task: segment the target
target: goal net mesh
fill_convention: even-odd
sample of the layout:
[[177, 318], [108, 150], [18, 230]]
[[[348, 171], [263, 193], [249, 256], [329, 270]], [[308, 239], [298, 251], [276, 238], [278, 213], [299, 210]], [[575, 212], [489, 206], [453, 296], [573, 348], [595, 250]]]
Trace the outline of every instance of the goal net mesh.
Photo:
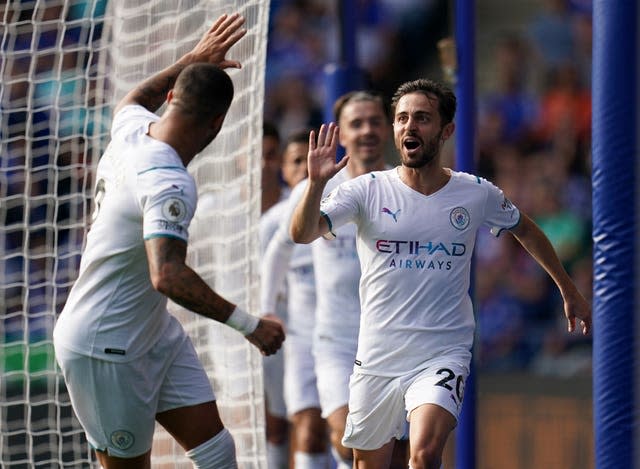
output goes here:
[[[2, 41], [0, 95], [0, 292], [0, 467], [86, 467], [97, 466], [71, 406], [53, 354], [52, 329], [76, 277], [92, 203], [94, 169], [108, 141], [112, 106], [137, 83], [167, 66], [189, 50], [220, 14], [238, 12], [245, 16], [248, 33], [227, 55], [242, 62], [242, 70], [230, 70], [236, 94], [220, 135], [188, 166], [199, 187], [199, 203], [190, 231], [188, 262], [218, 293], [252, 311], [257, 311], [259, 280], [257, 235], [260, 206], [261, 144], [265, 62], [269, 0], [24, 0], [4, 2], [0, 7]], [[212, 382], [223, 421], [234, 436], [240, 468], [266, 467], [261, 356], [238, 332], [170, 304], [170, 311], [180, 319], [194, 342]], [[158, 426], [152, 456], [152, 467], [191, 467], [181, 448]]]

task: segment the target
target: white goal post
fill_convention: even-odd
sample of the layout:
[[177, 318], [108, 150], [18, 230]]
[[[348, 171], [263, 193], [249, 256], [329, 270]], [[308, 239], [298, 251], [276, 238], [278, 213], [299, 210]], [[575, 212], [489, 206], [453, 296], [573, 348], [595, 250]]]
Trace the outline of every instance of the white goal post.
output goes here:
[[[137, 83], [170, 64], [190, 48], [221, 13], [239, 12], [245, 16], [248, 34], [230, 51], [229, 57], [241, 61], [242, 70], [230, 70], [236, 94], [220, 135], [188, 167], [198, 183], [200, 202], [190, 230], [189, 263], [218, 293], [252, 311], [257, 311], [259, 282], [258, 220], [260, 213], [261, 142], [269, 0], [10, 0], [0, 5], [1, 62], [0, 99], [0, 262], [0, 371], [0, 467], [97, 467], [81, 428], [74, 416], [53, 356], [52, 329], [76, 275], [92, 204], [93, 173], [107, 141], [113, 104]], [[171, 305], [170, 309], [185, 325], [211, 378], [223, 420], [235, 438], [240, 468], [266, 468], [261, 355], [238, 333], [226, 327]], [[192, 467], [181, 448], [158, 426], [154, 442], [153, 467]]]

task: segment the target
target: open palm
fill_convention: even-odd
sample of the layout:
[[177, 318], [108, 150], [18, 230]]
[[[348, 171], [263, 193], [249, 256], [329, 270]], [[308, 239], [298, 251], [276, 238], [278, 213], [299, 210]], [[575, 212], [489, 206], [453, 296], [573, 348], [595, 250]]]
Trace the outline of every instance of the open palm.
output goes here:
[[325, 182], [331, 178], [347, 164], [348, 156], [343, 157], [340, 162], [336, 163], [336, 153], [338, 144], [339, 128], [334, 122], [327, 124], [322, 124], [316, 138], [316, 131], [311, 131], [309, 137], [308, 168], [309, 179], [312, 181], [320, 181]]

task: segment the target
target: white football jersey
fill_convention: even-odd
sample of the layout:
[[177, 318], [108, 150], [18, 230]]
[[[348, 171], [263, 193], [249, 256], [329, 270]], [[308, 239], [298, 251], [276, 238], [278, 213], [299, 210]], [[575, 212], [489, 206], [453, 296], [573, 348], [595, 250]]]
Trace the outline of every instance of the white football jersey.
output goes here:
[[278, 293], [282, 287], [286, 277], [287, 305], [286, 327], [288, 333], [301, 337], [311, 338], [314, 327], [316, 302], [315, 279], [310, 245], [294, 244], [289, 235], [288, 228], [296, 200], [290, 198], [276, 204], [263, 215], [266, 224], [269, 220], [277, 226], [267, 245], [262, 267], [261, 294], [261, 309], [262, 313], [273, 312], [277, 309], [276, 302]]
[[[322, 200], [321, 209], [332, 229], [339, 239], [340, 233], [336, 228], [353, 221], [357, 226], [357, 247], [361, 265], [360, 294], [362, 309], [355, 372], [386, 376], [398, 376], [421, 368], [424, 362], [442, 354], [458, 358], [466, 365], [470, 360], [475, 326], [472, 305], [469, 293], [471, 260], [477, 230], [483, 225], [489, 226], [495, 235], [518, 224], [520, 216], [518, 209], [506, 198], [501, 190], [486, 180], [464, 173], [451, 171], [451, 178], [445, 186], [429, 197], [412, 189], [401, 181], [396, 169], [370, 173], [343, 183]], [[317, 282], [321, 276], [317, 271]]]
[[[358, 295], [358, 287], [360, 279], [360, 263], [356, 249], [356, 226], [352, 223], [338, 228], [338, 238], [330, 241], [321, 238], [311, 243], [316, 290], [316, 317], [315, 334], [346, 345], [352, 345], [357, 338], [360, 325], [360, 299]], [[346, 167], [329, 180], [322, 195], [326, 195], [338, 185], [351, 179]], [[291, 216], [295, 207], [302, 197], [309, 181], [305, 179], [292, 190], [289, 207]], [[288, 235], [290, 218], [284, 226]]]
[[114, 118], [111, 133], [111, 142], [99, 163], [96, 175], [95, 206], [92, 225], [88, 233], [78, 276], [55, 327], [54, 336], [56, 343], [76, 352], [112, 361], [128, 361], [145, 352], [159, 339], [171, 321], [166, 308], [167, 298], [155, 290], [151, 283], [144, 241], [154, 237], [173, 237], [187, 242], [188, 227], [196, 207], [197, 197], [194, 179], [187, 171], [178, 155], [170, 146], [147, 135], [150, 123], [157, 120], [158, 116], [137, 105], [125, 106]]

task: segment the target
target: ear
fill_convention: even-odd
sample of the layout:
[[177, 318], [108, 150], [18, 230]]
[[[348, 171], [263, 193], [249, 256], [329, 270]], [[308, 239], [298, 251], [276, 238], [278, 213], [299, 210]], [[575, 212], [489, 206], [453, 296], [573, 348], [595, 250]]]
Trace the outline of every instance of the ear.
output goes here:
[[227, 113], [223, 113], [213, 118], [211, 122], [210, 128], [213, 132], [213, 135], [216, 136], [219, 132], [220, 131]]
[[443, 142], [449, 139], [454, 132], [455, 128], [455, 125], [452, 121], [444, 126], [442, 133], [442, 140]]
[[166, 100], [168, 104], [169, 103], [172, 101], [173, 97], [173, 89], [170, 89], [167, 94]]
[[221, 128], [223, 124], [226, 114], [221, 114], [214, 118], [213, 124], [215, 128]]

